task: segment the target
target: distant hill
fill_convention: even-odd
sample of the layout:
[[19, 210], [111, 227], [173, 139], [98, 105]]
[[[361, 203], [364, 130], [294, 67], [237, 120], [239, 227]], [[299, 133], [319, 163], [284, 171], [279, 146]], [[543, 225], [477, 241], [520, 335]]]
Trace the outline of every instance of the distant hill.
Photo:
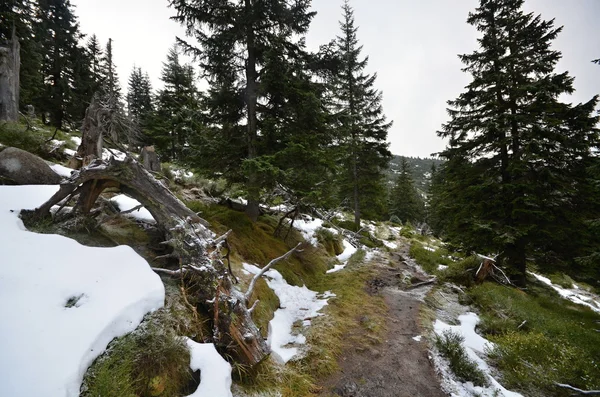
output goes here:
[[390, 162], [390, 166], [387, 172], [388, 183], [391, 184], [395, 183], [396, 176], [400, 171], [400, 166], [402, 158], [406, 158], [409, 164], [416, 187], [423, 192], [426, 192], [429, 185], [429, 178], [432, 165], [433, 163], [437, 167], [443, 164], [443, 160], [431, 158], [410, 157], [394, 155]]

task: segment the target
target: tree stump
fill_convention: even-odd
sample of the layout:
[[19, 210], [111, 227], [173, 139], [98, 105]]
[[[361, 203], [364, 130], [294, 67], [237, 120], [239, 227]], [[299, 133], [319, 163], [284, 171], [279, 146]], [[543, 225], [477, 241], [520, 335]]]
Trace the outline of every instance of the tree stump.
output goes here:
[[150, 171], [157, 172], [161, 172], [161, 164], [159, 160], [158, 155], [156, 154], [154, 146], [146, 146], [142, 148], [140, 155], [142, 159], [142, 163], [145, 168]]

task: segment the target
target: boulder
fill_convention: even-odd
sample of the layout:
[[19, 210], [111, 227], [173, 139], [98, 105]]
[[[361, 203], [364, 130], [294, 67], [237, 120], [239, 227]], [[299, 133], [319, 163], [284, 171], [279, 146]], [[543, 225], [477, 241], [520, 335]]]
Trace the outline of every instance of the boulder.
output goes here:
[[62, 178], [57, 174], [39, 157], [20, 149], [9, 147], [0, 152], [0, 176], [11, 180], [18, 184], [33, 184], [46, 185], [59, 184]]

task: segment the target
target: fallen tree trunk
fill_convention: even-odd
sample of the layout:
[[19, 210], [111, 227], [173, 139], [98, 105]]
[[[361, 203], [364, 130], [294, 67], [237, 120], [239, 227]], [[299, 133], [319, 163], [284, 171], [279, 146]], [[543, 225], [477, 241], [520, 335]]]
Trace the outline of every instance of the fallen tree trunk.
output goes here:
[[[117, 187], [126, 194], [136, 199], [150, 212], [165, 235], [165, 245], [172, 247], [172, 252], [167, 256], [178, 259], [179, 270], [163, 269], [163, 273], [178, 277], [186, 273], [193, 274], [193, 282], [197, 286], [199, 306], [214, 319], [214, 342], [222, 346], [233, 346], [236, 357], [243, 364], [254, 365], [262, 360], [271, 352], [251, 318], [251, 312], [247, 309], [247, 297], [234, 286], [226, 265], [222, 262], [221, 247], [226, 238], [215, 238], [214, 234], [207, 228], [208, 223], [202, 219], [187, 207], [138, 162], [129, 157], [122, 161], [113, 158], [108, 162], [97, 159], [91, 164], [72, 174], [70, 178], [61, 183], [59, 191], [45, 203], [35, 210], [34, 217], [39, 218], [49, 217], [51, 207], [81, 192], [80, 199], [72, 212], [76, 214], [87, 213], [102, 190], [108, 186]], [[83, 190], [90, 186], [92, 193], [83, 195]], [[81, 197], [87, 198], [82, 202]]]

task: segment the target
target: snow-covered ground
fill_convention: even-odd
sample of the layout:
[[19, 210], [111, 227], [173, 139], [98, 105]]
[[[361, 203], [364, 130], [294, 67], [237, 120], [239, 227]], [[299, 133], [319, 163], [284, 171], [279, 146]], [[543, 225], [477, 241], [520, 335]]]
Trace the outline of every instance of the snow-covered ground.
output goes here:
[[447, 392], [451, 393], [451, 397], [473, 397], [477, 396], [486, 397], [523, 397], [521, 394], [507, 390], [491, 375], [490, 368], [483, 358], [487, 355], [487, 350], [492, 349], [494, 345], [486, 339], [476, 333], [475, 328], [480, 318], [474, 313], [469, 312], [459, 316], [460, 325], [450, 325], [438, 319], [435, 322], [433, 326], [435, 333], [440, 336], [446, 331], [451, 331], [464, 337], [463, 345], [469, 358], [473, 360], [488, 379], [490, 386], [486, 387], [474, 386], [472, 382], [462, 383], [455, 379], [443, 358], [437, 355], [433, 357], [436, 367], [442, 376], [442, 383]]
[[[121, 194], [111, 198], [110, 201], [116, 204], [121, 212], [129, 211], [130, 210], [141, 205], [140, 202], [130, 197], [123, 194]], [[127, 214], [126, 215], [136, 219], [148, 222], [155, 222], [155, 220], [148, 210], [142, 206], [142, 207], [138, 209]]]
[[69, 178], [74, 170], [72, 169], [59, 164], [49, 164], [50, 168], [56, 173], [61, 176], [65, 178]]
[[316, 246], [318, 242], [315, 233], [317, 229], [321, 228], [323, 224], [323, 220], [316, 218], [308, 220], [303, 218], [304, 217], [300, 217], [294, 221], [294, 227], [300, 230], [305, 240]]
[[[273, 319], [269, 323], [268, 343], [271, 348], [273, 356], [283, 363], [289, 362], [300, 350], [293, 345], [305, 344], [306, 338], [300, 333], [291, 331], [295, 322], [302, 321], [305, 326], [310, 325], [310, 319], [321, 315], [320, 310], [327, 305], [328, 298], [335, 295], [328, 292], [320, 296], [317, 292], [310, 290], [305, 286], [301, 287], [289, 285], [280, 273], [272, 268], [264, 274], [269, 287], [273, 290], [280, 300], [280, 308], [275, 311]], [[244, 263], [243, 266], [246, 271], [252, 274], [258, 274], [261, 269], [254, 265]]]
[[558, 292], [560, 296], [575, 303], [589, 307], [595, 312], [600, 313], [600, 297], [594, 294], [580, 288], [575, 284], [573, 284], [573, 288], [566, 288], [553, 284], [550, 279], [541, 275], [529, 272], [532, 275], [539, 281], [548, 285]]
[[190, 368], [194, 371], [201, 370], [201, 376], [200, 384], [196, 391], [187, 397], [232, 397], [231, 388], [232, 383], [231, 372], [231, 365], [220, 356], [212, 343], [199, 344], [186, 337], [186, 342], [190, 351]]
[[164, 306], [164, 288], [160, 279], [150, 268], [147, 262], [127, 246], [108, 248], [87, 247], [63, 236], [33, 233], [26, 230], [18, 217], [19, 209], [36, 208], [57, 191], [58, 186], [0, 186], [0, 282], [0, 319], [0, 395], [13, 397], [78, 396], [81, 382], [88, 366], [103, 352], [110, 341], [135, 329], [145, 314]]

